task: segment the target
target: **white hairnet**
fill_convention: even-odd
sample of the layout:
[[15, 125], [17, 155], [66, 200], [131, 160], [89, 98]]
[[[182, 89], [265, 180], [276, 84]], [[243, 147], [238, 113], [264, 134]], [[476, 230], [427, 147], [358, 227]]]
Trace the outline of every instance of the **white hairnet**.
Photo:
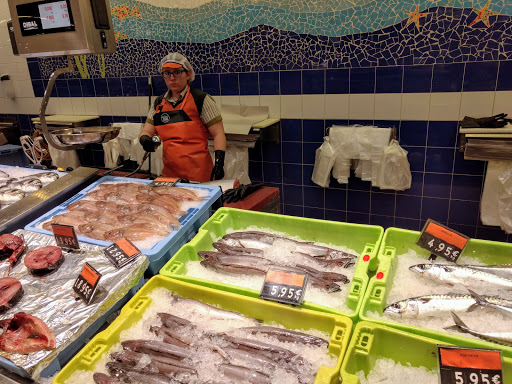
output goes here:
[[162, 71], [164, 64], [169, 63], [176, 63], [182, 65], [190, 74], [189, 82], [193, 82], [195, 78], [195, 73], [190, 63], [187, 58], [183, 55], [177, 52], [172, 52], [174, 53], [170, 53], [163, 58], [160, 63], [158, 69], [160, 74]]

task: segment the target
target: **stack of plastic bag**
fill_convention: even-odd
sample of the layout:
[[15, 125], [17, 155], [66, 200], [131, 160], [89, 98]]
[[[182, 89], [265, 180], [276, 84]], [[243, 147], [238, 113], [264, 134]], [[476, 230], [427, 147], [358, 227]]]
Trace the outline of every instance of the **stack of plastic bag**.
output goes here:
[[318, 186], [329, 187], [331, 173], [340, 184], [348, 183], [351, 168], [355, 170], [355, 175], [366, 181], [371, 181], [373, 186], [383, 189], [403, 190], [411, 187], [412, 178], [409, 163], [407, 159], [407, 152], [401, 148], [396, 140], [390, 141], [392, 129], [369, 126], [334, 126], [329, 129], [329, 136], [324, 138], [324, 143], [317, 150], [315, 156], [315, 164], [312, 179]]

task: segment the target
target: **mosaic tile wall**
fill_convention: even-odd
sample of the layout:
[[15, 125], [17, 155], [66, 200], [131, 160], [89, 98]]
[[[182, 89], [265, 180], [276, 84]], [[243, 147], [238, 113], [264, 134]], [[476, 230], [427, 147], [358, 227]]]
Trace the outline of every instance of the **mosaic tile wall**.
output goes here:
[[[296, 95], [321, 96], [327, 105], [330, 96], [360, 96], [365, 100], [376, 100], [366, 113], [362, 107], [358, 118], [332, 120], [326, 112], [317, 118], [305, 118], [307, 105], [295, 118], [282, 114], [282, 142], [277, 144], [260, 143], [250, 154], [250, 172], [252, 179], [280, 189], [283, 212], [292, 215], [414, 229], [418, 231], [429, 216], [470, 236], [505, 241], [512, 239], [498, 228], [482, 226], [479, 220], [479, 203], [485, 172], [485, 162], [465, 161], [457, 149], [457, 119], [463, 100], [457, 106], [456, 114], [448, 119], [434, 118], [420, 103], [431, 95], [460, 95], [488, 92], [493, 98], [512, 90], [508, 74], [512, 68], [512, 4], [496, 0], [431, 0], [427, 1], [367, 0], [320, 0], [315, 2], [258, 0], [252, 2], [216, 0], [197, 6], [166, 8], [156, 0], [144, 2], [115, 0], [110, 3], [118, 45], [118, 53], [105, 56], [105, 68], [96, 57], [86, 57], [88, 76], [83, 77], [78, 73], [58, 78], [53, 97], [141, 97], [147, 95], [147, 76], [154, 75], [155, 95], [165, 92], [165, 85], [155, 72], [159, 61], [167, 51], [180, 51], [189, 58], [198, 74], [195, 86], [219, 97], [276, 95], [283, 106], [283, 98]], [[398, 127], [400, 143], [408, 150], [413, 176], [413, 188], [402, 192], [382, 191], [352, 177], [348, 185], [339, 185], [333, 181], [328, 189], [319, 188], [310, 181], [314, 160], [314, 152], [321, 142], [326, 127], [335, 124], [359, 123]], [[418, 116], [399, 114], [391, 120], [383, 120], [377, 113], [379, 94], [386, 98], [391, 94], [416, 96]], [[30, 59], [28, 64], [36, 97], [42, 96], [47, 79], [56, 67], [65, 65], [63, 59]], [[82, 161], [90, 165], [103, 166], [101, 146], [90, 146], [80, 154]], [[105, 124], [115, 121], [143, 121], [143, 116], [104, 116], [101, 121]], [[19, 115], [23, 130], [29, 129], [28, 116]]]

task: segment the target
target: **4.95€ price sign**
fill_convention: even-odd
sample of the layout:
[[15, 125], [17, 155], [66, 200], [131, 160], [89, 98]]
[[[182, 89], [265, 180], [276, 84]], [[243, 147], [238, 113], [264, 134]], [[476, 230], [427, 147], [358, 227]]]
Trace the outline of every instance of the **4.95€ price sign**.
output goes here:
[[93, 297], [97, 287], [99, 280], [102, 275], [89, 264], [85, 263], [82, 270], [80, 274], [74, 282], [73, 289], [84, 302], [88, 305], [91, 301]]
[[440, 374], [441, 384], [503, 384], [501, 360], [501, 350], [474, 349], [446, 346], [438, 346]]
[[456, 262], [469, 240], [469, 238], [441, 224], [429, 219], [426, 223], [417, 242], [418, 245], [423, 248], [428, 250], [433, 255], [442, 257], [452, 262]]
[[265, 299], [288, 304], [297, 305], [301, 305], [304, 295], [305, 288], [307, 281], [307, 274], [275, 269], [268, 269], [265, 280], [260, 293], [260, 297]]

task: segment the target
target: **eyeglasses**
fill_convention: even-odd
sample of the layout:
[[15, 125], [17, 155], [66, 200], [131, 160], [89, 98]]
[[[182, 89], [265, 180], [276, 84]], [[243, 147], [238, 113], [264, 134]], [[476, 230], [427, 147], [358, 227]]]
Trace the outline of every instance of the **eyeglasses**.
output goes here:
[[187, 72], [184, 70], [178, 70], [174, 71], [164, 71], [162, 72], [162, 76], [165, 78], [169, 78], [173, 77], [176, 78], [180, 77], [183, 72]]

